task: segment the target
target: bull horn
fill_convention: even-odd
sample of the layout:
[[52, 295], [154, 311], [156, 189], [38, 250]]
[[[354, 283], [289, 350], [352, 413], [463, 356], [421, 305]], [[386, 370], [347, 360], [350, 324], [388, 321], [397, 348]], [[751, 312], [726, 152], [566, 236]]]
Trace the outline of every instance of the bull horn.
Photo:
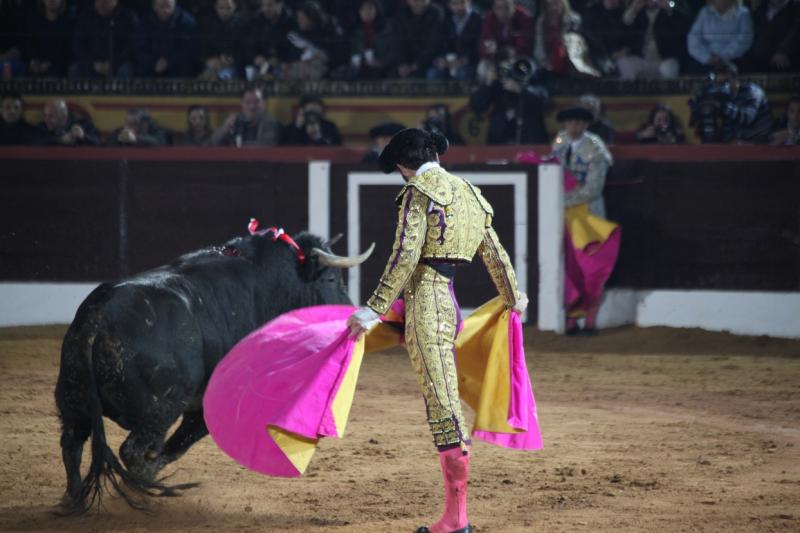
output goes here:
[[318, 248], [312, 248], [311, 255], [319, 256], [319, 262], [326, 266], [340, 268], [351, 268], [359, 265], [368, 259], [374, 250], [375, 244], [374, 241], [367, 250], [358, 256], [340, 256], [326, 252]]
[[343, 237], [343, 233], [339, 233], [335, 235], [335, 236], [328, 240], [324, 242], [324, 246], [328, 248], [332, 247], [335, 244]]

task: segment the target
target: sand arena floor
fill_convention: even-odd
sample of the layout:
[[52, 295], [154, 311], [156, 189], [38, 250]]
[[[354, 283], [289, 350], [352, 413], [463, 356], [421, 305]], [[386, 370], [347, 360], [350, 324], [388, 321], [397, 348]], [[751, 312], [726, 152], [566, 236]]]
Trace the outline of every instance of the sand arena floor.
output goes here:
[[[526, 330], [528, 356], [546, 448], [536, 453], [511, 452], [478, 442], [474, 447], [469, 497], [470, 517], [478, 532], [521, 532], [800, 531], [800, 342], [663, 328], [625, 328], [606, 332], [594, 339], [572, 339]], [[438, 465], [424, 421], [423, 407], [406, 354], [398, 351], [366, 357], [345, 439], [323, 441], [305, 478], [291, 480], [266, 478], [235, 465], [206, 437], [167, 471], [175, 482], [199, 481], [202, 485], [179, 498], [158, 500], [149, 515], [131, 510], [118, 499], [106, 498], [106, 511], [88, 517], [59, 519], [51, 514], [65, 487], [53, 397], [63, 327], [0, 329], [0, 531], [147, 531], [408, 532], [438, 515], [441, 500]], [[125, 434], [108, 420], [105, 429], [115, 450]]]

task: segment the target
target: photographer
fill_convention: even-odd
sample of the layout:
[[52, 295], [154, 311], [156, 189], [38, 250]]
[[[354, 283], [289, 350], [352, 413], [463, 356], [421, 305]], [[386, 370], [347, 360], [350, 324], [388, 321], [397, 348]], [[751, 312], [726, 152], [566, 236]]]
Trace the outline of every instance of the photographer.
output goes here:
[[469, 108], [476, 114], [483, 113], [491, 108], [489, 115], [489, 128], [487, 143], [491, 145], [512, 144], [546, 144], [549, 138], [544, 123], [543, 111], [549, 102], [549, 95], [546, 89], [535, 80], [536, 66], [530, 59], [519, 59], [512, 62], [508, 61], [500, 64], [499, 68], [492, 66], [487, 69], [486, 81], [472, 93], [469, 102]]
[[749, 82], [741, 83], [738, 79], [738, 68], [731, 62], [722, 62], [716, 66], [708, 81], [689, 101], [691, 112], [691, 125], [695, 126], [697, 134], [703, 143], [732, 142], [762, 143], [767, 142], [771, 129], [772, 120], [766, 96], [763, 89], [755, 83]]
[[240, 147], [247, 146], [262, 146], [277, 145], [280, 131], [280, 125], [265, 109], [265, 104], [261, 89], [246, 89], [241, 96], [241, 112], [229, 115], [222, 125], [213, 132], [211, 139], [211, 145]]
[[341, 137], [337, 126], [332, 122], [325, 119], [325, 108], [323, 100], [316, 96], [306, 95], [300, 99], [294, 122], [286, 126], [283, 133], [283, 145], [321, 145], [338, 146], [342, 144]]
[[638, 130], [636, 134], [636, 142], [644, 144], [676, 144], [683, 143], [685, 139], [682, 129], [678, 119], [668, 105], [659, 103], [651, 111], [647, 122], [642, 125]]

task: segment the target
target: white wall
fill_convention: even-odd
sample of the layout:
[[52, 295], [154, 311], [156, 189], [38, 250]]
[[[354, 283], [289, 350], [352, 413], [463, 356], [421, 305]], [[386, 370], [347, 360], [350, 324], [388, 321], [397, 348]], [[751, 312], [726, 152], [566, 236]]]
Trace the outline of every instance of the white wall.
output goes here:
[[0, 326], [36, 325], [41, 324], [62, 324], [71, 322], [79, 305], [99, 283], [0, 283]]

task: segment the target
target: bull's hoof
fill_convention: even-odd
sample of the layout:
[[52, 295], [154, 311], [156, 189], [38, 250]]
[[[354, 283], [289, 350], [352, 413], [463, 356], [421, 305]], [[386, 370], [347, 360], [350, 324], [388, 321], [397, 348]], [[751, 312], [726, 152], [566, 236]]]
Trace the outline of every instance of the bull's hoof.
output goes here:
[[[474, 527], [469, 523], [466, 527], [450, 532], [451, 533], [474, 533]], [[428, 527], [423, 526], [416, 529], [414, 533], [430, 533]]]

